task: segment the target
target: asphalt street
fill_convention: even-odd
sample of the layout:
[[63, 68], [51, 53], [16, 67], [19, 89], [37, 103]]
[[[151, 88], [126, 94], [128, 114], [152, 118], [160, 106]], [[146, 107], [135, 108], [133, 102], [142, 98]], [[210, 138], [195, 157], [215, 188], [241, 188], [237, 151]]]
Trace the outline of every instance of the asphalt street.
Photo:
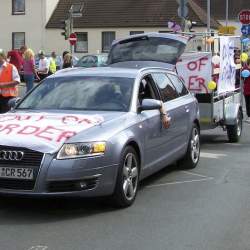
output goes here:
[[102, 200], [68, 199], [44, 199], [0, 198], [0, 250], [44, 250], [115, 250], [119, 249], [134, 250], [244, 250], [250, 249], [250, 124], [245, 123], [242, 141], [237, 144], [231, 144], [227, 142], [227, 138], [224, 132], [217, 129], [205, 132], [202, 136], [202, 146], [201, 159], [197, 168], [191, 171], [187, 171], [171, 166], [142, 182], [135, 204], [130, 208], [118, 210], [112, 208]]

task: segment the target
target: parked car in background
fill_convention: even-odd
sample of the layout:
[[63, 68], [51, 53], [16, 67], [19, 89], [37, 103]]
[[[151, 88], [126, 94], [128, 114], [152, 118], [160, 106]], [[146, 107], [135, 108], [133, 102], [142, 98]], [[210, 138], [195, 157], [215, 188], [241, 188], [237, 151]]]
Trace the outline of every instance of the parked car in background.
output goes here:
[[107, 65], [108, 55], [109, 54], [97, 54], [95, 55], [87, 55], [80, 58], [76, 65], [76, 67], [82, 67], [86, 68], [93, 67], [100, 67], [105, 66]]

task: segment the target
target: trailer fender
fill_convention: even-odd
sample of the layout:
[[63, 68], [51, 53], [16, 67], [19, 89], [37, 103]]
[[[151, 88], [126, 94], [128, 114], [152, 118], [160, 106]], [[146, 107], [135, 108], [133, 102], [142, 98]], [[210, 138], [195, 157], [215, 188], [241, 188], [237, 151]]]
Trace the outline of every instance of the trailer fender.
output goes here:
[[225, 125], [233, 125], [237, 124], [237, 118], [239, 111], [243, 116], [242, 112], [242, 108], [240, 104], [238, 103], [230, 103], [225, 106]]

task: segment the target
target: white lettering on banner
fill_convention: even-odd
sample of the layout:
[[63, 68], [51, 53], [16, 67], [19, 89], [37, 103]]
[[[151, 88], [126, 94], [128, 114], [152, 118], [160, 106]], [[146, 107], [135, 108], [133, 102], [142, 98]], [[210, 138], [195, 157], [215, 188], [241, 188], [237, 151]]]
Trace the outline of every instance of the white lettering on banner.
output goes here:
[[234, 41], [228, 37], [221, 37], [220, 40], [220, 54], [222, 59], [220, 63], [220, 71], [218, 85], [217, 89], [219, 94], [224, 92], [231, 91], [235, 90], [235, 84], [236, 66], [234, 62]]
[[212, 75], [212, 65], [211, 63], [212, 57], [211, 53], [201, 52], [203, 53], [189, 53], [185, 54], [181, 57], [181, 61], [177, 63], [176, 67], [177, 69], [178, 75], [182, 78], [185, 83], [186, 87], [192, 92], [197, 93], [209, 93], [208, 87], [207, 87]]
[[97, 115], [72, 115], [64, 114], [66, 115], [56, 114], [37, 114], [33, 113], [31, 114], [20, 113], [16, 114], [6, 114], [0, 115], [0, 136], [2, 145], [11, 146], [15, 146], [26, 147], [46, 153], [51, 153], [57, 150], [61, 147], [64, 142], [81, 131], [92, 127], [98, 125], [104, 121], [104, 117]]

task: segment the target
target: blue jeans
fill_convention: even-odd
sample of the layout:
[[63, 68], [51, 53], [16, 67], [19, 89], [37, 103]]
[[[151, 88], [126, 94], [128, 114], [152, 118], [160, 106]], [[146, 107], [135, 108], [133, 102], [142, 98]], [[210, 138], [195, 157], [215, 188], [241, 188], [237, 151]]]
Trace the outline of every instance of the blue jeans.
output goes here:
[[24, 80], [26, 84], [26, 93], [28, 93], [34, 86], [34, 75], [24, 75]]

